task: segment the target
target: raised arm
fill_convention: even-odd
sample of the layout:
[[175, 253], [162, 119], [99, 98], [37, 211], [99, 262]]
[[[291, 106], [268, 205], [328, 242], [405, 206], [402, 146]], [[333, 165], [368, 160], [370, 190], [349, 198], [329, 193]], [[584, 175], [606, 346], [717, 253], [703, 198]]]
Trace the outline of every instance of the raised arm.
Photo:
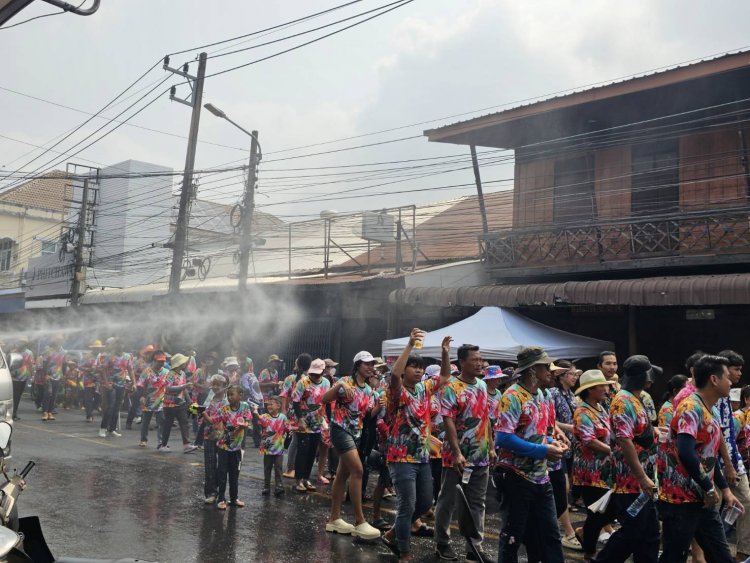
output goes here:
[[413, 328], [411, 332], [407, 343], [394, 365], [391, 371], [390, 388], [392, 392], [398, 393], [402, 386], [402, 377], [409, 357], [417, 340], [424, 337], [424, 332], [418, 328]]

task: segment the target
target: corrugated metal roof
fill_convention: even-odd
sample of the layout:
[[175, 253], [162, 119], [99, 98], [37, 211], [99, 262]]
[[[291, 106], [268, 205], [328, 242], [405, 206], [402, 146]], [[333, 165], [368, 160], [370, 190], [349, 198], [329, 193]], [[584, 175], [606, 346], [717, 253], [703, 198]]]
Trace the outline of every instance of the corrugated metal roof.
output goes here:
[[620, 280], [576, 281], [555, 283], [449, 288], [414, 288], [397, 290], [390, 295], [391, 302], [398, 304], [444, 306], [553, 306], [557, 304], [584, 305], [682, 306], [694, 306], [750, 304], [750, 274], [724, 274], [721, 275], [647, 278]]
[[571, 89], [563, 91], [554, 95], [542, 96], [531, 98], [529, 102], [508, 107], [501, 111], [488, 113], [423, 131], [426, 136], [444, 130], [492, 117], [500, 116], [508, 112], [516, 111], [522, 108], [531, 108], [568, 97], [602, 90], [627, 83], [634, 83], [680, 70], [704, 64], [708, 64], [734, 57], [747, 55], [750, 50], [741, 50], [719, 54], [713, 57], [698, 59], [633, 75], [626, 77], [596, 84], [589, 88]]

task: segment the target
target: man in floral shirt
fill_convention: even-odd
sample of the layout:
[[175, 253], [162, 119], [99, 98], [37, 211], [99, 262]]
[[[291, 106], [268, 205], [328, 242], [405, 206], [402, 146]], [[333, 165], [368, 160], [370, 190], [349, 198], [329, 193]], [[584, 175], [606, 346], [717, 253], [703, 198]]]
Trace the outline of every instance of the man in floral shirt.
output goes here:
[[695, 364], [694, 375], [696, 392], [684, 399], [678, 407], [670, 425], [670, 433], [672, 440], [668, 445], [667, 460], [660, 475], [660, 513], [663, 523], [663, 548], [662, 561], [686, 561], [693, 536], [704, 552], [707, 561], [733, 562], [718, 508], [722, 500], [728, 509], [743, 510], [742, 505], [732, 493], [718, 465], [719, 447], [722, 437], [721, 427], [712, 410], [720, 398], [728, 397], [732, 382], [729, 377], [726, 358], [706, 355]]
[[[613, 451], [613, 467], [614, 481], [612, 502], [616, 502], [618, 517], [621, 527], [611, 537], [603, 549], [597, 556], [596, 561], [624, 561], [632, 554], [635, 560], [645, 562], [656, 562], [660, 545], [659, 526], [654, 499], [657, 491], [654, 483], [657, 446], [653, 428], [640, 399], [640, 394], [656, 369], [646, 356], [636, 355], [628, 358], [623, 365], [624, 380], [623, 387], [613, 398], [610, 408], [612, 429], [615, 440]], [[645, 493], [650, 498], [635, 516], [628, 515], [627, 510], [641, 493]]]
[[[444, 560], [457, 560], [450, 546], [450, 534], [449, 529], [456, 503], [456, 485], [462, 481], [465, 470], [471, 470], [464, 488], [472, 516], [482, 537], [484, 526], [485, 504], [489, 473], [490, 457], [495, 457], [492, 447], [486, 384], [480, 379], [483, 374], [481, 354], [477, 345], [461, 345], [457, 353], [461, 371], [459, 375], [450, 379], [442, 390], [441, 409], [447, 437], [442, 446], [443, 467], [441, 488], [435, 512], [435, 534], [437, 555]], [[475, 548], [481, 551], [481, 540], [475, 542]], [[462, 509], [459, 514], [459, 519], [466, 517]], [[492, 561], [485, 554], [484, 561]], [[467, 546], [467, 552], [472, 552], [471, 546]]]
[[33, 352], [28, 347], [28, 340], [25, 336], [19, 339], [14, 348], [14, 352], [21, 355], [21, 362], [19, 366], [11, 372], [13, 383], [13, 420], [21, 420], [18, 416], [18, 409], [21, 397], [26, 386], [33, 375], [35, 360]]
[[556, 438], [554, 403], [546, 390], [553, 382], [550, 367], [553, 361], [541, 347], [530, 347], [520, 351], [517, 356], [518, 366], [515, 372], [518, 381], [510, 386], [502, 396], [497, 426], [496, 445], [499, 449], [498, 465], [505, 470], [502, 489], [504, 499], [503, 510], [504, 524], [499, 543], [499, 559], [504, 562], [517, 562], [520, 544], [525, 544], [530, 561], [543, 561], [547, 563], [560, 563], [564, 561], [552, 487], [549, 476], [548, 461], [558, 462], [568, 448]]

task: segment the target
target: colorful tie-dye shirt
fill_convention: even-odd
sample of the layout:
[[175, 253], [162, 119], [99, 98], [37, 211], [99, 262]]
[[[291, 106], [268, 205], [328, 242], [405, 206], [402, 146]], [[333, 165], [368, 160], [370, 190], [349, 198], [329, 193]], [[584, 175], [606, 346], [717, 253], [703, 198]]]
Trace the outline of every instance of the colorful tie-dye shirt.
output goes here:
[[502, 397], [502, 393], [498, 390], [495, 390], [495, 394], [491, 394], [488, 390], [488, 415], [490, 419], [491, 428], [494, 430], [496, 428], [497, 422], [499, 416], [500, 408], [500, 402]]
[[114, 355], [109, 358], [108, 369], [108, 373], [109, 379], [115, 386], [122, 387], [126, 384], [126, 379], [133, 370], [133, 360], [131, 354], [127, 353], [124, 353], [120, 355]]
[[209, 417], [216, 430], [219, 437], [217, 441], [217, 447], [223, 450], [234, 451], [241, 451], [242, 444], [246, 427], [239, 425], [241, 421], [249, 421], [253, 418], [250, 404], [242, 400], [234, 410], [228, 402], [220, 405], [208, 407]]
[[[258, 377], [259, 383], [263, 384], [274, 383], [279, 383], [279, 374], [278, 370], [274, 369], [264, 368], [260, 373]], [[271, 396], [276, 394], [278, 387], [270, 387], [263, 391], [264, 398]]]
[[[534, 395], [516, 382], [508, 388], [503, 394], [500, 405], [500, 412], [496, 428], [498, 432], [514, 434], [525, 441], [535, 444], [547, 444], [547, 437], [552, 435], [555, 425], [555, 418], [554, 401], [541, 389]], [[548, 465], [546, 458], [539, 459], [518, 455], [508, 449], [500, 448], [498, 455], [498, 464], [511, 470], [523, 478], [535, 484], [543, 484], [549, 482]]]
[[[228, 405], [225, 393], [222, 392], [218, 395], [212, 395], [205, 401], [206, 411], [209, 417], [216, 415], [223, 405]], [[221, 437], [222, 428], [218, 428], [211, 422], [204, 422], [203, 438], [206, 440], [217, 442]]]
[[151, 367], [147, 367], [142, 373], [141, 377], [143, 384], [144, 410], [148, 411], [157, 412], [163, 410], [167, 380], [170, 371], [163, 366], [158, 372]]
[[375, 406], [375, 395], [373, 390], [370, 386], [366, 384], [362, 387], [357, 384], [355, 379], [350, 376], [339, 379], [339, 381], [343, 381], [346, 388], [353, 389], [354, 395], [351, 400], [347, 399], [343, 388], [339, 388], [338, 395], [335, 400], [332, 416], [332, 423], [349, 433], [356, 439], [360, 437], [365, 414]]
[[657, 420], [657, 425], [660, 427], [668, 427], [671, 423], [671, 421], [674, 415], [674, 409], [673, 405], [671, 401], [667, 400], [662, 405], [658, 413]]
[[[645, 409], [638, 398], [625, 389], [619, 391], [612, 401], [610, 409], [611, 424], [615, 440], [622, 438], [632, 440], [639, 460], [647, 476], [653, 479], [655, 470], [656, 456], [656, 441], [654, 431]], [[637, 479], [625, 462], [623, 450], [616, 440], [613, 449], [614, 477], [613, 493], [625, 493], [636, 494], [640, 492], [640, 487]]]
[[735, 433], [737, 437], [737, 447], [744, 464], [747, 466], [750, 455], [750, 410], [746, 409], [734, 411], [733, 416], [735, 427]]
[[80, 369], [82, 376], [84, 388], [95, 388], [99, 380], [97, 359], [94, 357], [89, 357], [81, 364]]
[[186, 403], [184, 396], [184, 390], [175, 392], [174, 391], [170, 392], [167, 388], [184, 386], [186, 383], [186, 374], [181, 370], [177, 372], [168, 369], [168, 373], [164, 376], [165, 392], [163, 406], [166, 407], [174, 407], [181, 406]]
[[[468, 466], [480, 467], [489, 465], [490, 441], [490, 427], [486, 384], [480, 379], [476, 379], [475, 383], [469, 384], [456, 377], [452, 377], [442, 389], [441, 404], [441, 416], [452, 418], [454, 422], [461, 454], [465, 459]], [[442, 446], [443, 467], [453, 467], [454, 458], [449, 442], [445, 440]]]
[[325, 409], [322, 403], [322, 397], [330, 388], [330, 384], [328, 380], [322, 377], [319, 383], [314, 383], [309, 376], [305, 375], [297, 383], [291, 394], [291, 403], [298, 403], [302, 415], [297, 422], [297, 431], [301, 433], [321, 433], [326, 421]]
[[254, 422], [260, 426], [261, 430], [261, 441], [259, 450], [262, 455], [283, 455], [284, 451], [284, 444], [288, 431], [288, 419], [284, 414], [280, 413], [275, 416], [266, 413], [255, 417]]
[[703, 503], [703, 495], [701, 487], [691, 479], [677, 454], [676, 445], [677, 434], [687, 434], [695, 439], [695, 452], [700, 462], [701, 471], [712, 479], [722, 437], [721, 427], [718, 421], [718, 412], [709, 410], [698, 394], [692, 394], [680, 402], [670, 426], [671, 441], [669, 445], [665, 466], [659, 475], [660, 486], [659, 497], [661, 501], [673, 504], [694, 503]]
[[64, 374], [66, 357], [66, 351], [62, 349], [54, 351], [50, 350], [46, 358], [47, 372], [51, 380], [56, 381], [62, 380]]
[[657, 413], [653, 399], [649, 393], [644, 390], [640, 394], [641, 403], [646, 411], [650, 421], [653, 423], [657, 422]]
[[22, 357], [20, 365], [17, 370], [14, 370], [14, 379], [21, 381], [28, 381], [33, 375], [35, 367], [35, 360], [33, 352], [28, 349], [24, 349], [21, 353], [21, 357]]
[[387, 403], [389, 427], [386, 449], [387, 463], [428, 463], [430, 458], [429, 440], [430, 432], [430, 401], [424, 383], [419, 382], [412, 391], [401, 385], [398, 391], [390, 390], [387, 396]]
[[611, 457], [591, 448], [590, 443], [596, 439], [606, 445], [610, 445], [611, 437], [611, 428], [609, 414], [600, 406], [596, 408], [582, 401], [574, 411], [573, 420], [574, 429], [573, 452], [573, 484], [577, 486], [587, 486], [601, 488], [610, 488], [612, 478], [612, 468]]
[[[430, 403], [430, 417], [431, 415], [430, 428], [433, 439], [433, 443], [437, 445], [445, 440], [445, 429], [442, 415], [440, 413], [440, 409], [442, 394], [439, 384], [440, 376], [435, 376], [424, 381], [425, 390], [428, 395]], [[431, 459], [441, 459], [441, 450], [434, 446], [431, 450]]]

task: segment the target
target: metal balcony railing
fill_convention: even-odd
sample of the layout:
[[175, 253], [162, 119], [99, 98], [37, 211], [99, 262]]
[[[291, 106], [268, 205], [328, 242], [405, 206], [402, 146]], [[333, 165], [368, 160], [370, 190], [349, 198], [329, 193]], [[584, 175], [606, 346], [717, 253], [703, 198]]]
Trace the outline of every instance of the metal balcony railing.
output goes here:
[[626, 218], [580, 224], [552, 225], [503, 230], [487, 234], [480, 238], [481, 254], [488, 268], [496, 268], [593, 263], [673, 256], [694, 256], [750, 253], [750, 205], [739, 208], [723, 209], [635, 218]]

